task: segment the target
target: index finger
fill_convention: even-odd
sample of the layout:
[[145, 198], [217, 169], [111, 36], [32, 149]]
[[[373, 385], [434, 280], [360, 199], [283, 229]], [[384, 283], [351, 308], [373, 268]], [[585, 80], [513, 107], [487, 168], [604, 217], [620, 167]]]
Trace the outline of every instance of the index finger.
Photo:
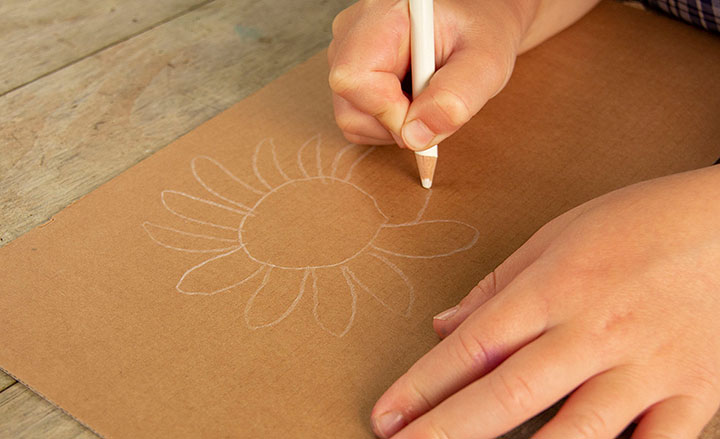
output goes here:
[[409, 20], [407, 6], [404, 2], [396, 2], [386, 11], [375, 9], [368, 11], [358, 11], [359, 19], [347, 33], [333, 48], [334, 56], [329, 77], [330, 86], [334, 93], [345, 99], [358, 109], [377, 118], [387, 129], [399, 135], [400, 129], [407, 113], [409, 102], [401, 87], [401, 80], [407, 72], [409, 61]]
[[374, 407], [372, 414], [373, 428], [380, 437], [388, 437], [462, 388], [488, 373], [507, 357], [542, 334], [546, 327], [546, 307], [532, 293], [533, 276], [526, 274], [521, 274], [501, 293], [493, 297], [470, 316], [452, 333], [418, 361], [383, 394]]
[[406, 439], [422, 437], [465, 439], [491, 439], [503, 434], [547, 408], [575, 389], [580, 384], [603, 369], [603, 360], [592, 352], [592, 348], [573, 332], [558, 327], [551, 330], [520, 350], [487, 375], [459, 391], [401, 431], [392, 439]]

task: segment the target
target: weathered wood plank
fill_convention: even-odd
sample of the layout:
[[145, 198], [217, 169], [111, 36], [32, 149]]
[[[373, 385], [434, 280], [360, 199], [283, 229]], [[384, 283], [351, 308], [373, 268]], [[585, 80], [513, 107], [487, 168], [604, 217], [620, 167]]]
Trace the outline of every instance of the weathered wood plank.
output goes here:
[[0, 3], [0, 64], [0, 95], [10, 90], [60, 68], [113, 43], [153, 27], [210, 0], [167, 0], [152, 2], [141, 0], [103, 0], [99, 1], [71, 0], [60, 2], [49, 0], [6, 0]]
[[21, 384], [17, 383], [0, 393], [0, 437], [17, 439], [26, 438], [42, 438], [47, 437], [69, 439], [89, 439], [98, 437], [66, 414]]
[[0, 392], [1, 392], [15, 383], [16, 381], [10, 376], [1, 371], [0, 372]]
[[346, 0], [317, 0], [301, 2], [286, 0], [263, 2], [227, 0], [214, 2], [12, 92], [0, 97], [0, 189], [0, 246], [44, 221], [71, 202], [252, 92], [328, 44], [332, 17], [350, 2]]

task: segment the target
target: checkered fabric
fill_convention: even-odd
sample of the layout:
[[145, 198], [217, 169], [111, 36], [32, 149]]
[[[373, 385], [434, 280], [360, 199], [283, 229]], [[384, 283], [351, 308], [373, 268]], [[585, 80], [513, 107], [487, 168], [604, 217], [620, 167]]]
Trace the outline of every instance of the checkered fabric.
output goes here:
[[666, 13], [694, 25], [716, 33], [720, 33], [720, 0], [642, 0], [642, 3], [651, 8], [662, 10]]

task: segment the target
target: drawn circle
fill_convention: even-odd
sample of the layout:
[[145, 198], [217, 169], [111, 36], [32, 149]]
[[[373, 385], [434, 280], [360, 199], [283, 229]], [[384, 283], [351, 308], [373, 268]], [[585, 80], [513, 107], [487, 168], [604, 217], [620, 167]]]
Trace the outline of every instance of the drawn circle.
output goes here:
[[279, 186], [261, 198], [240, 225], [239, 239], [249, 257], [257, 262], [275, 267], [293, 269], [336, 266], [354, 257], [369, 246], [387, 219], [379, 209], [374, 198], [353, 184], [339, 179], [328, 177], [313, 177], [308, 179], [293, 180]]

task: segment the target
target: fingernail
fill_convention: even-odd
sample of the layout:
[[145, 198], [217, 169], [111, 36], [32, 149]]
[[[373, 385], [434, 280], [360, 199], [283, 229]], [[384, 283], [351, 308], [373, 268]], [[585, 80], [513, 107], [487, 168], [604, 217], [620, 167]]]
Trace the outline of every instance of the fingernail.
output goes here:
[[404, 125], [402, 131], [402, 136], [404, 141], [410, 148], [415, 150], [422, 149], [429, 145], [435, 135], [421, 120], [417, 119]]
[[391, 411], [382, 414], [379, 416], [373, 419], [373, 428], [376, 434], [377, 435], [382, 438], [388, 438], [394, 434], [406, 425], [403, 417], [401, 413], [395, 411]]
[[448, 320], [454, 316], [456, 314], [460, 307], [461, 306], [457, 305], [444, 311], [436, 315], [433, 319], [436, 320], [441, 320], [443, 321]]
[[400, 137], [394, 133], [391, 132], [391, 135], [394, 140], [399, 147], [402, 148], [406, 148], [406, 147], [401, 137]]

